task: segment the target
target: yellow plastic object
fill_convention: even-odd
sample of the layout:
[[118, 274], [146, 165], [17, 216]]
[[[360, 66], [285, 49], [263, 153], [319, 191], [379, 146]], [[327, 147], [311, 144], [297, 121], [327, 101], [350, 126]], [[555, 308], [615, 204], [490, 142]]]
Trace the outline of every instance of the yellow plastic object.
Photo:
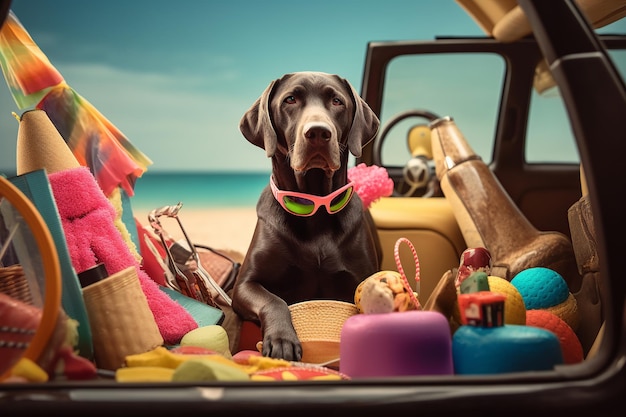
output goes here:
[[[7, 199], [21, 215], [28, 226], [36, 242], [41, 257], [45, 281], [45, 293], [43, 298], [44, 302], [41, 321], [37, 330], [23, 356], [26, 359], [36, 362], [44, 350], [54, 331], [59, 313], [61, 298], [60, 266], [57, 255], [56, 247], [53, 242], [49, 229], [38, 211], [25, 195], [5, 178], [0, 175], [0, 199]], [[4, 379], [10, 375], [10, 370], [0, 370], [0, 380]]]
[[431, 132], [430, 127], [426, 124], [419, 124], [412, 127], [409, 132], [407, 138], [407, 145], [412, 156], [414, 157], [419, 156], [423, 156], [429, 159], [433, 159], [431, 141]]
[[115, 373], [116, 382], [124, 383], [141, 382], [171, 382], [174, 373], [174, 369], [165, 367], [155, 366], [140, 366], [136, 367], [126, 367], [118, 368]]
[[26, 358], [21, 358], [17, 363], [11, 370], [10, 375], [13, 377], [20, 377], [24, 379], [29, 382], [47, 382], [49, 378], [47, 372], [42, 369], [38, 364], [31, 360]]
[[249, 374], [241, 367], [235, 367], [230, 364], [217, 362], [210, 359], [196, 358], [193, 358], [180, 364], [174, 371], [172, 378], [172, 382], [192, 382], [215, 381], [246, 381], [250, 379]]
[[181, 364], [191, 359], [206, 359], [236, 367], [246, 369], [246, 367], [235, 363], [235, 362], [219, 354], [210, 354], [206, 355], [200, 354], [195, 355], [174, 353], [162, 346], [160, 346], [150, 351], [127, 356], [125, 362], [127, 367], [163, 367], [172, 369], [176, 369]]

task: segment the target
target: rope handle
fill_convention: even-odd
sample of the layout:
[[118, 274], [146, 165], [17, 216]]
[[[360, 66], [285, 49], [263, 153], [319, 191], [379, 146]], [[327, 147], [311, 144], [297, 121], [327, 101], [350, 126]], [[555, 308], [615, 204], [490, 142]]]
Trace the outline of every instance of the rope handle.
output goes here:
[[414, 292], [410, 285], [405, 273], [400, 259], [399, 252], [399, 247], [401, 243], [406, 243], [409, 247], [412, 253], [415, 264], [415, 277], [416, 285], [419, 289], [420, 275], [420, 266], [418, 256], [413, 245], [409, 239], [402, 237], [396, 241], [394, 249], [394, 256], [397, 267], [403, 281], [405, 287], [409, 294], [410, 298], [417, 310], [421, 310], [421, 305]]

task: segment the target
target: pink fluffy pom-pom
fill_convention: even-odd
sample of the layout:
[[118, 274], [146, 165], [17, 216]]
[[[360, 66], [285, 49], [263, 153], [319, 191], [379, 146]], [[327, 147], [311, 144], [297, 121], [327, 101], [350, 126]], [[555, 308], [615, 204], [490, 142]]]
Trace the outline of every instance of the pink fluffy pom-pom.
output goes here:
[[355, 183], [355, 191], [361, 199], [364, 205], [364, 209], [368, 209], [372, 203], [382, 197], [386, 197], [392, 194], [394, 185], [393, 180], [390, 178], [386, 169], [382, 167], [374, 165], [367, 166], [364, 162], [353, 167], [348, 170], [348, 179]]

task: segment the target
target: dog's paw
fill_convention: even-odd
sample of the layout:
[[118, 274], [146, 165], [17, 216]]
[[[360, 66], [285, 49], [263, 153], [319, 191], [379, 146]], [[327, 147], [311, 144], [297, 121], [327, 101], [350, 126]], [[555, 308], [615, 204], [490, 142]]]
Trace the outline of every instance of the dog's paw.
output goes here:
[[283, 359], [289, 361], [300, 361], [302, 358], [302, 346], [295, 332], [289, 332], [273, 333], [266, 332], [263, 338], [262, 351], [262, 355], [276, 359]]

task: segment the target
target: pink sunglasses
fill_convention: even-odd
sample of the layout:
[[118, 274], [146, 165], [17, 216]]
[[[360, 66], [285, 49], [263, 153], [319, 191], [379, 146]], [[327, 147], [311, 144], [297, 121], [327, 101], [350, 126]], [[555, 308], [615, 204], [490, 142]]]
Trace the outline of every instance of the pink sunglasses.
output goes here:
[[354, 191], [354, 183], [351, 182], [340, 188], [325, 196], [319, 196], [303, 193], [279, 190], [275, 184], [272, 177], [270, 177], [270, 184], [272, 192], [275, 198], [286, 211], [297, 216], [311, 216], [316, 213], [319, 207], [324, 206], [329, 214], [333, 214], [338, 212], [344, 208], [352, 198]]

